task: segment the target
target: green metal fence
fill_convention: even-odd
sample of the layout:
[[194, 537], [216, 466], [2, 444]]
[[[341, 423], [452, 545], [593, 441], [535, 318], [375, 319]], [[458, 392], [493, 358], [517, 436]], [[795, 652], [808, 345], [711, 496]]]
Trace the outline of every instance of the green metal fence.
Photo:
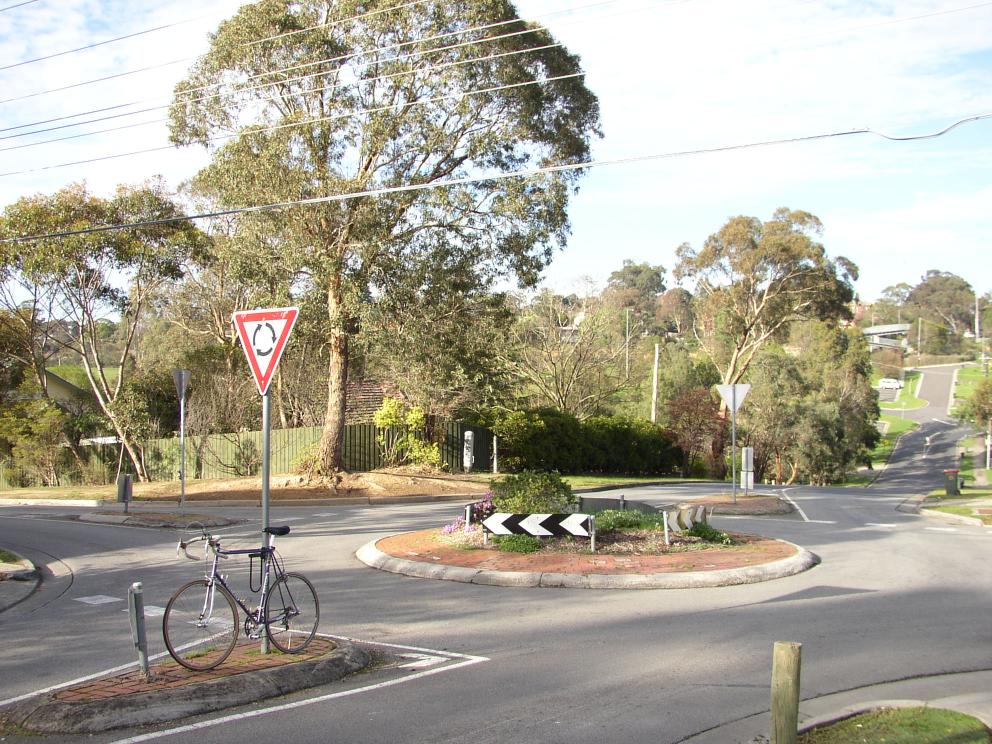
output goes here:
[[[260, 430], [197, 437], [189, 436], [186, 443], [187, 479], [215, 479], [258, 475], [261, 468], [262, 436]], [[493, 434], [486, 429], [455, 422], [441, 424], [441, 461], [451, 471], [458, 472], [462, 470], [463, 443], [466, 430], [474, 433], [475, 459], [474, 470], [490, 470], [492, 461]], [[274, 474], [293, 473], [295, 464], [310, 453], [320, 439], [321, 426], [272, 430], [270, 437], [270, 471]], [[345, 427], [343, 446], [343, 467], [352, 472], [370, 471], [384, 466], [378, 439], [386, 430], [370, 425], [350, 425]], [[153, 481], [179, 480], [180, 449], [178, 436], [147, 441], [142, 446], [145, 467]], [[90, 455], [90, 481], [101, 472], [105, 483], [113, 482], [119, 463], [120, 445], [104, 444], [86, 448]], [[0, 491], [12, 490], [14, 475], [10, 461], [0, 460]], [[124, 473], [129, 471], [127, 457], [122, 464]]]

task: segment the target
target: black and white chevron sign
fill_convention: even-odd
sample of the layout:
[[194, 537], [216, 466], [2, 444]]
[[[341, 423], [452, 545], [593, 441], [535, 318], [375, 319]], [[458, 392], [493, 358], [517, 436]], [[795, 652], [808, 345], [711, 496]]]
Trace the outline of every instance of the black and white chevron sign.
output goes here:
[[494, 513], [482, 522], [484, 530], [499, 535], [522, 534], [541, 537], [562, 536], [590, 537], [590, 514], [522, 514]]

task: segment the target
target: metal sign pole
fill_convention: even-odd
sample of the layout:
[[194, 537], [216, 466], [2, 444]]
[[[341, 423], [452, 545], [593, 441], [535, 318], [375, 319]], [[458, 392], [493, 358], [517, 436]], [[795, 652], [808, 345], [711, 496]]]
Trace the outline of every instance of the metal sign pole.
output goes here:
[[191, 374], [190, 370], [173, 369], [172, 374], [180, 403], [180, 470], [179, 474], [180, 480], [180, 492], [179, 509], [183, 512], [185, 501], [186, 460], [185, 443], [185, 406], [186, 392]]
[[[262, 526], [265, 531], [269, 526], [269, 498], [270, 454], [270, 426], [271, 400], [268, 390], [262, 397], [262, 471], [261, 475], [262, 481], [261, 487], [262, 505]], [[263, 626], [261, 642], [261, 654], [269, 654], [269, 645], [268, 636]], [[270, 544], [270, 535], [263, 531], [263, 544], [267, 549]], [[264, 594], [268, 593], [267, 581], [268, 577], [263, 571], [263, 585], [262, 590]]]
[[732, 391], [732, 400], [731, 404], [732, 410], [732, 463], [733, 503], [736, 503], [737, 490], [736, 467], [736, 418], [737, 404], [736, 400], [737, 386], [733, 384]]
[[185, 430], [185, 389], [180, 398], [180, 512], [184, 511], [185, 497], [186, 465]]

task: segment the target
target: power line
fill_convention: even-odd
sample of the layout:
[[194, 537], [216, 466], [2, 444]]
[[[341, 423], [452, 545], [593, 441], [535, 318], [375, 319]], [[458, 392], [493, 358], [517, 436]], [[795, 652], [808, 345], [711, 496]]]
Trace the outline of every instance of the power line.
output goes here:
[[95, 48], [116, 42], [183, 25], [202, 19], [207, 16], [200, 16], [193, 18], [144, 30], [71, 49], [11, 64], [0, 66], [0, 71], [11, 69], [41, 61], [47, 60], [70, 54]]
[[[503, 57], [560, 47], [562, 44], [549, 44], [528, 48], [452, 62], [366, 79], [361, 82], [371, 82], [419, 72], [428, 72], [452, 66], [492, 60]], [[169, 108], [171, 104], [145, 108], [32, 131], [0, 136], [0, 140], [17, 138], [140, 114]], [[183, 101], [183, 103], [194, 103], [217, 98], [232, 92], [249, 92], [317, 77], [316, 73], [308, 73], [300, 76], [254, 86], [235, 87], [232, 91], [211, 94]], [[390, 62], [397, 62], [423, 55], [460, 48], [483, 42], [495, 41], [520, 34], [522, 32], [512, 32], [483, 39], [409, 53], [392, 58]], [[47, 123], [92, 113], [97, 113], [135, 104], [141, 102], [132, 102], [53, 119], [38, 123]], [[333, 85], [321, 88], [315, 88], [304, 92], [311, 93], [332, 90], [343, 85]], [[28, 124], [0, 129], [0, 133], [32, 125]], [[356, 69], [367, 69], [372, 63], [357, 66]], [[120, 129], [99, 130], [93, 134]], [[529, 31], [546, 30], [543, 26]], [[262, 100], [275, 101], [276, 97]], [[202, 86], [200, 90], [213, 86]], [[60, 140], [47, 140], [51, 142]]]
[[[359, 109], [339, 114], [247, 130], [248, 133], [270, 132], [314, 124], [399, 108], [406, 108], [440, 102], [446, 100], [459, 100], [472, 95], [495, 92], [579, 77], [585, 74], [580, 72], [538, 80], [493, 87], [428, 98], [411, 102], [405, 102], [369, 109]], [[78, 165], [104, 161], [174, 149], [173, 144], [151, 148], [52, 165], [12, 172], [0, 173], [0, 178], [9, 176], [22, 175]], [[241, 136], [246, 132], [235, 132], [228, 134], [207, 138], [206, 142], [213, 142], [232, 139]]]
[[[5, 99], [0, 99], [0, 104], [5, 104], [97, 83], [150, 71], [196, 59], [196, 56], [182, 58], [94, 79], [82, 81], [64, 86], [31, 93]], [[582, 6], [535, 16], [535, 18], [545, 18], [606, 5], [614, 4], [623, 0], [601, 0], [601, 1]], [[405, 5], [399, 5], [350, 17], [345, 19], [339, 19], [324, 25], [341, 24], [363, 18], [369, 15], [407, 6], [414, 3], [409, 3]], [[246, 43], [239, 46], [247, 46], [276, 38], [281, 35], [276, 35]], [[486, 26], [479, 26], [451, 33], [465, 33], [486, 28]], [[144, 103], [148, 100], [122, 104], [122, 106]], [[687, 2], [692, 0], [673, 0], [670, 4], [677, 2]], [[286, 68], [276, 72], [285, 71], [294, 68]], [[525, 23], [527, 19], [515, 19]], [[32, 126], [32, 124], [26, 124], [21, 126]]]
[[[0, 71], [54, 58], [121, 41], [193, 22], [208, 17], [204, 15], [185, 20], [148, 29], [63, 51], [15, 63], [0, 67]], [[244, 43], [239, 46], [247, 47], [292, 35], [318, 29], [341, 24], [347, 22], [385, 13], [393, 10], [407, 8], [427, 1], [425, 0], [411, 0], [410, 2], [390, 7], [367, 12], [345, 19], [341, 19], [303, 29], [278, 34]], [[0, 11], [25, 5], [37, 0], [28, 0], [19, 4], [0, 9]]]
[[992, 118], [992, 113], [984, 113], [959, 120], [941, 130], [931, 133], [901, 137], [890, 136], [869, 128], [865, 128], [691, 150], [662, 153], [605, 160], [595, 160], [485, 175], [446, 180], [438, 182], [391, 187], [246, 207], [153, 220], [119, 224], [3, 239], [0, 243], [22, 243], [45, 239], [53, 239], [179, 222], [285, 209], [298, 206], [304, 206], [432, 189], [534, 176], [567, 171], [718, 153], [868, 134], [894, 141], [924, 140], [939, 137], [964, 124]]
[[[540, 46], [451, 62], [379, 76], [361, 80], [363, 84], [387, 80], [404, 76], [434, 72], [452, 67], [481, 62], [559, 47], [562, 44], [550, 44]], [[147, 121], [106, 128], [83, 133], [1, 148], [0, 152], [4, 152], [87, 137], [105, 133], [119, 131], [166, 122], [169, 119], [156, 119]], [[159, 106], [50, 128], [12, 135], [0, 136], [0, 141], [103, 121], [169, 108], [169, 106]], [[314, 93], [332, 91], [347, 84], [342, 83], [307, 90], [300, 93], [308, 95]], [[223, 94], [212, 94], [193, 101], [194, 102], [218, 97]], [[271, 103], [280, 99], [273, 97], [259, 99]], [[253, 90], [268, 87], [273, 84], [267, 84], [247, 90]], [[312, 76], [306, 75], [301, 80]]]
[[37, 0], [25, 0], [19, 3], [0, 8], [0, 12], [2, 12], [34, 3], [39, 1]]

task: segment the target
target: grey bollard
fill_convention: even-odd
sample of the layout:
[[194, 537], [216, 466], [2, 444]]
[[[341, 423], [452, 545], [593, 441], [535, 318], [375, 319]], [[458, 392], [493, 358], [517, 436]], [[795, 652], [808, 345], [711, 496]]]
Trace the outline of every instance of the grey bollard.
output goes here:
[[146, 680], [150, 680], [143, 600], [142, 582], [135, 582], [130, 586], [128, 595], [129, 603], [129, 616], [133, 643], [138, 654], [139, 666]]

